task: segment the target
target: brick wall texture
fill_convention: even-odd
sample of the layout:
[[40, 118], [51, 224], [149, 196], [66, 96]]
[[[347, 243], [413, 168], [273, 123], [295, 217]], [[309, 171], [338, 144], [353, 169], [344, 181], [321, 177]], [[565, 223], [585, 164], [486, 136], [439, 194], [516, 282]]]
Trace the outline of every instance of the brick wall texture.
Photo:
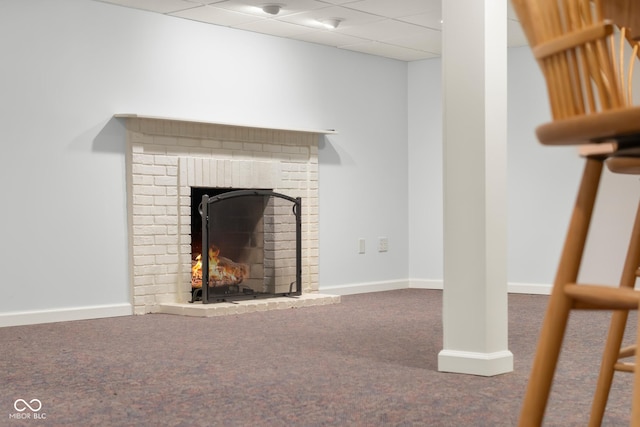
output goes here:
[[135, 314], [155, 312], [159, 303], [186, 303], [191, 299], [190, 187], [239, 188], [267, 188], [277, 192], [302, 199], [302, 293], [317, 292], [318, 285], [318, 133], [257, 128], [164, 119], [129, 117], [127, 121], [127, 170], [130, 265], [130, 280]]

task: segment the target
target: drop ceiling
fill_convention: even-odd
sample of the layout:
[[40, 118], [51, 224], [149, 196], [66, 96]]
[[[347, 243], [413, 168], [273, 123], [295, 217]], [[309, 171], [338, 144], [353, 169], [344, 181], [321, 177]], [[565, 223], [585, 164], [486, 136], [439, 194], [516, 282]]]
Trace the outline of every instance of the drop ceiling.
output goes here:
[[[324, 45], [405, 61], [421, 60], [441, 56], [441, 0], [284, 0], [272, 2], [262, 0], [95, 0], [107, 3], [164, 14], [169, 16]], [[508, 2], [507, 32], [509, 46], [526, 46], [526, 40], [515, 15]], [[276, 16], [265, 13], [262, 8], [266, 5], [280, 5], [280, 11]], [[327, 29], [321, 21], [333, 18], [341, 20], [336, 29]]]

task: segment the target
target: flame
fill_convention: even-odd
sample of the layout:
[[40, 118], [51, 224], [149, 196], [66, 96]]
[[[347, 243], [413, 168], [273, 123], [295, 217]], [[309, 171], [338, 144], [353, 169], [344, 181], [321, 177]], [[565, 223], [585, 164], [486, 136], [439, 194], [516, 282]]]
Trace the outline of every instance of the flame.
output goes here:
[[191, 278], [192, 288], [202, 288], [202, 267], [201, 254], [198, 254], [195, 260], [192, 264], [192, 271]]
[[[241, 283], [248, 274], [248, 269], [246, 265], [240, 264], [223, 257], [219, 257], [220, 250], [215, 246], [211, 246], [208, 251], [209, 261], [209, 286], [233, 285]], [[192, 266], [192, 288], [198, 288], [202, 287], [202, 260], [201, 254], [198, 254]]]

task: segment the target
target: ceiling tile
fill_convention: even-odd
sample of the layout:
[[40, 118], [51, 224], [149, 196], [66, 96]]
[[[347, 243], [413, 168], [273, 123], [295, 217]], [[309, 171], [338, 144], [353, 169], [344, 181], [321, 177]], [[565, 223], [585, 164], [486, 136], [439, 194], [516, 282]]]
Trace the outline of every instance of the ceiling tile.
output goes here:
[[410, 23], [437, 30], [442, 30], [442, 14], [440, 10], [431, 12], [427, 12], [414, 15], [410, 15], [405, 17], [395, 18], [401, 21]]
[[170, 15], [182, 18], [224, 26], [235, 26], [260, 19], [255, 16], [217, 8], [213, 6], [201, 6], [196, 8], [195, 8], [173, 13]]
[[343, 5], [351, 3], [354, 3], [360, 0], [317, 0], [324, 3], [325, 3], [337, 5]]
[[363, 43], [350, 45], [340, 46], [340, 48], [375, 55], [382, 56], [403, 61], [411, 61], [440, 56], [438, 55], [411, 49], [402, 48], [384, 43], [376, 42], [367, 42]]
[[236, 25], [234, 28], [267, 34], [282, 37], [295, 37], [297, 39], [299, 34], [309, 32], [309, 28], [307, 27], [285, 22], [281, 22], [271, 19], [264, 19]]
[[401, 37], [419, 33], [424, 29], [415, 25], [391, 19], [382, 20], [351, 27], [345, 25], [343, 28], [342, 24], [337, 30], [346, 34], [375, 41], [379, 41], [397, 37]]
[[411, 0], [361, 0], [353, 3], [349, 3], [346, 7], [385, 17], [396, 18], [413, 15], [426, 12], [430, 12], [440, 8], [439, 1]]
[[102, 2], [122, 5], [131, 8], [146, 10], [161, 13], [169, 13], [199, 6], [199, 4], [186, 0], [107, 0]]
[[227, 0], [216, 3], [215, 6], [220, 8], [248, 14], [252, 14], [267, 18], [273, 18], [276, 16], [265, 13], [261, 7], [267, 4], [276, 4], [281, 5], [281, 9], [277, 16], [279, 18], [290, 14], [322, 8], [330, 7], [332, 5], [314, 0], [293, 0], [275, 1], [271, 2], [268, 0]]
[[320, 44], [323, 44], [331, 46], [337, 46], [361, 43], [365, 41], [365, 40], [355, 37], [328, 30], [318, 30], [297, 35], [296, 39], [303, 41]]
[[386, 43], [403, 47], [440, 54], [441, 52], [441, 37], [442, 33], [440, 31], [423, 28], [420, 32], [392, 38], [381, 40]]
[[381, 20], [381, 18], [377, 16], [358, 11], [336, 6], [333, 6], [279, 17], [277, 19], [281, 21], [293, 23], [306, 26], [313, 28], [325, 28], [321, 23], [322, 20], [332, 18], [340, 18], [342, 21], [337, 29], [343, 29]]

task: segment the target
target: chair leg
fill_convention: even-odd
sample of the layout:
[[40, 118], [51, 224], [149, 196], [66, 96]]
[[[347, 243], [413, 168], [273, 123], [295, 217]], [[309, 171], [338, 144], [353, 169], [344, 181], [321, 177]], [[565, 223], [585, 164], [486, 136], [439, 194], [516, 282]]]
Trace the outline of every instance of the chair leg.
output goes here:
[[628, 311], [615, 311], [612, 316], [609, 330], [601, 363], [600, 372], [592, 405], [589, 423], [589, 427], [596, 427], [601, 425], [615, 371], [614, 367], [618, 359], [619, 354], [628, 317]]
[[[634, 374], [634, 384], [632, 396], [632, 407], [630, 427], [640, 427], [640, 369], [636, 367]], [[638, 331], [636, 339], [636, 349], [640, 349], [640, 308], [639, 306], [638, 319]]]
[[565, 283], [576, 283], [599, 184], [603, 166], [603, 160], [596, 158], [587, 158], [581, 182], [564, 245], [559, 265], [539, 339], [536, 353], [531, 371], [519, 422], [519, 427], [532, 426], [541, 426], [562, 344], [572, 302], [565, 294], [563, 289]]
[[[615, 370], [614, 367], [619, 358], [619, 354], [621, 347], [628, 317], [628, 311], [615, 311], [612, 316], [601, 364], [600, 372], [592, 406], [589, 426], [600, 426], [603, 418]], [[634, 288], [637, 277], [637, 271], [640, 264], [640, 203], [638, 206], [620, 282], [620, 287]]]

